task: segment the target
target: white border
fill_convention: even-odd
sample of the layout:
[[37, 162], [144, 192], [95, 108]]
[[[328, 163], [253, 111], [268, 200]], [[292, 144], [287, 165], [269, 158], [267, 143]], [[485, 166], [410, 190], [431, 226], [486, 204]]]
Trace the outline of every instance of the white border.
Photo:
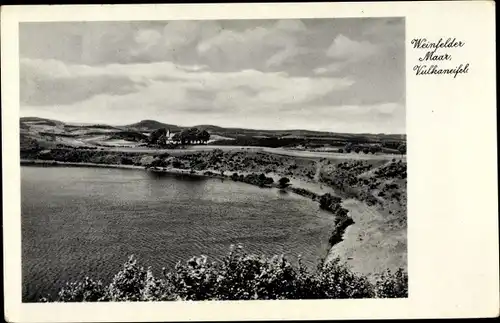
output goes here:
[[[459, 317], [485, 317], [498, 315], [499, 303], [498, 225], [496, 151], [495, 45], [494, 2], [484, 1], [456, 2], [437, 2], [266, 4], [49, 6], [2, 7], [1, 25], [2, 55], [2, 103], [4, 266], [5, 304], [6, 320], [15, 322], [128, 321], [240, 320], [294, 319], [298, 320], [331, 319]], [[409, 280], [410, 298], [397, 300], [346, 300], [140, 303], [65, 304], [21, 304], [21, 273], [19, 131], [19, 81], [18, 22], [22, 21], [131, 20], [228, 19], [322, 18], [335, 17], [381, 17], [404, 16], [406, 20], [407, 63], [407, 111], [409, 207], [408, 214]], [[470, 72], [455, 79], [446, 76], [416, 77], [411, 72], [419, 53], [411, 49], [409, 41], [415, 37], [437, 38], [452, 36], [468, 43], [456, 56], [470, 63]]]

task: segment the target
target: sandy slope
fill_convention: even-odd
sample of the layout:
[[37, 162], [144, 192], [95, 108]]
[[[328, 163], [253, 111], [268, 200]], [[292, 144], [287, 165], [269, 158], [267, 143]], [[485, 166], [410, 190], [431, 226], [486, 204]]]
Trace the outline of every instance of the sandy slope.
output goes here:
[[406, 219], [401, 219], [397, 217], [399, 216], [386, 214], [375, 207], [371, 207], [362, 202], [352, 199], [343, 201], [343, 205], [349, 212], [355, 223], [348, 227], [344, 235], [344, 240], [331, 249], [327, 258], [327, 261], [334, 257], [339, 257], [347, 262], [355, 271], [368, 275], [385, 271], [387, 269], [395, 270], [399, 268], [406, 268], [407, 262], [407, 238]]

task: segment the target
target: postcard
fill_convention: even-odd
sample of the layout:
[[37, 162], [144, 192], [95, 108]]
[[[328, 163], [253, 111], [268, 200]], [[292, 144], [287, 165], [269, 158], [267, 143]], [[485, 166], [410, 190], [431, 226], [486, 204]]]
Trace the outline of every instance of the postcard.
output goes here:
[[405, 318], [494, 317], [499, 312], [498, 217], [496, 158], [495, 33], [494, 2], [486, 1], [435, 2], [296, 3], [238, 4], [2, 6], [2, 112], [4, 265], [6, 321], [15, 322], [80, 322], [250, 320], [292, 320]]

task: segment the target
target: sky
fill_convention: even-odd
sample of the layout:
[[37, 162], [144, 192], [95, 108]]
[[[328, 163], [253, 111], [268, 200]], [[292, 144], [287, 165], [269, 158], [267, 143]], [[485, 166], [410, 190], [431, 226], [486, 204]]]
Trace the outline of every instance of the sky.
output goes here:
[[339, 18], [333, 19], [269, 20], [154, 21], [114, 22], [63, 22], [21, 23], [19, 28], [21, 116], [36, 116], [69, 122], [125, 125], [148, 119], [184, 126], [211, 124], [220, 126], [262, 129], [301, 129], [355, 133], [405, 133], [405, 39], [404, 18]]

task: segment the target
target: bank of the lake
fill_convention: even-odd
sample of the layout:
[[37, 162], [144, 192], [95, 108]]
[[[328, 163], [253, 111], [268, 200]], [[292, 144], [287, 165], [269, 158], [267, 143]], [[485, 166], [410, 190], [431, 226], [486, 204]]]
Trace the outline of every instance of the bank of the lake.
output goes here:
[[[234, 174], [241, 176], [255, 175], [255, 173], [247, 171], [240, 170], [229, 173], [221, 173], [217, 170], [213, 169], [200, 170], [188, 169], [182, 169], [171, 167], [154, 167], [150, 168], [136, 165], [110, 164], [104, 164], [84, 162], [67, 162], [51, 160], [21, 159], [20, 164], [24, 166], [57, 167], [57, 166], [68, 167], [112, 168], [121, 169], [130, 169], [145, 170], [150, 172], [171, 174], [174, 175], [188, 175], [215, 178], [223, 178], [232, 180]], [[318, 197], [327, 193], [335, 195], [334, 190], [327, 186], [313, 181], [309, 181], [302, 179], [290, 179], [289, 185], [280, 189], [284, 191], [291, 192], [314, 200]], [[279, 188], [277, 183], [281, 177], [275, 173], [268, 173], [266, 176], [273, 179], [273, 184], [261, 186], [263, 188]], [[252, 184], [250, 181], [245, 183]]]

